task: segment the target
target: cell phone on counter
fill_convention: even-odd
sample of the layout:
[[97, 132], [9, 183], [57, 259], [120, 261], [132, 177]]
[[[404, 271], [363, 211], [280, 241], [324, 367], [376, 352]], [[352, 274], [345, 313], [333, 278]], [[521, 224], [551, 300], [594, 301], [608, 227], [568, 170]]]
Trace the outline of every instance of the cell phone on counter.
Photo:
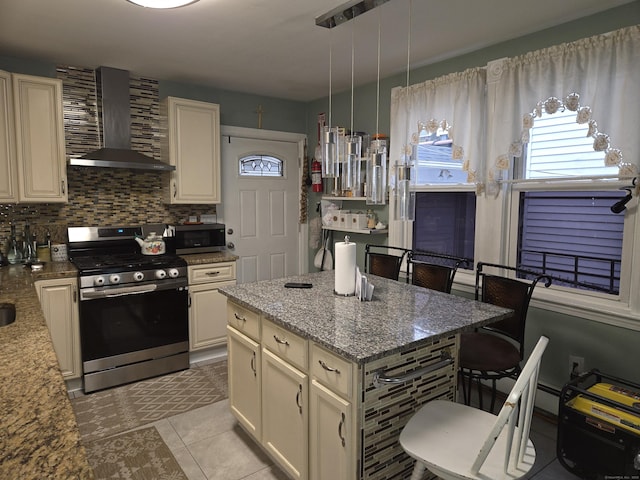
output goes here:
[[290, 283], [285, 283], [285, 288], [312, 288], [313, 285], [310, 283], [292, 282], [288, 282]]

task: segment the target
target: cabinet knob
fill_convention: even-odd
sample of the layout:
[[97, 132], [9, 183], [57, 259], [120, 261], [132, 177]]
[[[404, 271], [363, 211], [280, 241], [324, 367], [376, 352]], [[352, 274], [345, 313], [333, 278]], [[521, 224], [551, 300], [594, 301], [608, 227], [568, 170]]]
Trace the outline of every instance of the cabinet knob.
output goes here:
[[235, 244], [232, 242], [228, 242], [227, 244], [227, 248], [232, 249], [234, 249], [235, 248]]
[[231, 228], [228, 228], [227, 233], [227, 234], [232, 235], [234, 232], [235, 231]]

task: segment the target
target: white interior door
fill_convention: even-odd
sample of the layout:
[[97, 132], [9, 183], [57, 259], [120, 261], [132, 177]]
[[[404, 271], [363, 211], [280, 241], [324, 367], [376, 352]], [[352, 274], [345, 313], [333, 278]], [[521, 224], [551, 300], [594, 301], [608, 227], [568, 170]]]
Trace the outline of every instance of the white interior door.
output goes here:
[[[219, 220], [227, 225], [227, 249], [240, 257], [237, 262], [237, 282], [242, 283], [278, 278], [303, 273], [304, 266], [300, 259], [305, 255], [299, 227], [299, 195], [301, 152], [301, 135], [287, 134], [276, 132], [229, 127], [224, 127], [221, 148], [222, 166], [222, 204], [219, 209]], [[262, 155], [282, 160], [282, 176], [252, 176], [240, 175], [239, 163], [244, 157]]]

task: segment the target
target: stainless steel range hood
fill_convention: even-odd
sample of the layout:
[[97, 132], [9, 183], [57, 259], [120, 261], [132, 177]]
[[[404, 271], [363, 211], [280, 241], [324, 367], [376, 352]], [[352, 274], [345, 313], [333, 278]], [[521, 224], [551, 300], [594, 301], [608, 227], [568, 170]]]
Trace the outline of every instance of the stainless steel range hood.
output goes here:
[[129, 82], [129, 72], [118, 69], [106, 67], [101, 67], [96, 70], [96, 82], [98, 106], [99, 125], [103, 142], [103, 148], [89, 153], [77, 158], [70, 159], [69, 165], [111, 168], [122, 168], [161, 171], [175, 170], [175, 166], [170, 165], [138, 152], [131, 149], [131, 124]]

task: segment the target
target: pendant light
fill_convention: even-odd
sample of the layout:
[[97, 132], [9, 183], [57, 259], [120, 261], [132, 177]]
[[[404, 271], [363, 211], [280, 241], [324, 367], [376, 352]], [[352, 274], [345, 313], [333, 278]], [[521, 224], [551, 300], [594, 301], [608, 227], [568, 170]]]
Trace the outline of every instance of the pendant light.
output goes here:
[[328, 125], [323, 127], [321, 138], [321, 152], [322, 178], [335, 178], [339, 176], [339, 160], [338, 156], [339, 134], [337, 127], [332, 127], [332, 50], [332, 43], [330, 40], [329, 57], [329, 92]]
[[[407, 115], [405, 129], [407, 143], [401, 148], [401, 154], [394, 167], [394, 209], [396, 220], [413, 220], [415, 215], [415, 193], [409, 189], [412, 184], [413, 162], [415, 151], [412, 147], [409, 129], [409, 114], [407, 109]], [[412, 0], [409, 0], [409, 13], [407, 51], [407, 67], [405, 99], [408, 103], [409, 89], [410, 55], [411, 37], [411, 26]]]
[[[372, 141], [367, 155], [366, 166], [366, 205], [382, 205], [386, 204], [387, 190], [387, 150], [386, 141], [377, 137]], [[381, 15], [379, 11], [378, 20], [377, 70], [376, 122], [376, 134], [379, 134], [379, 114], [380, 92], [380, 63], [381, 41]]]
[[350, 134], [344, 136], [344, 156], [342, 160], [341, 178], [343, 194], [347, 196], [358, 196], [360, 191], [361, 181], [361, 152], [362, 140], [361, 136], [354, 134], [354, 75], [355, 53], [355, 17], [352, 24], [351, 72], [351, 98], [350, 113], [351, 117], [350, 130]]

